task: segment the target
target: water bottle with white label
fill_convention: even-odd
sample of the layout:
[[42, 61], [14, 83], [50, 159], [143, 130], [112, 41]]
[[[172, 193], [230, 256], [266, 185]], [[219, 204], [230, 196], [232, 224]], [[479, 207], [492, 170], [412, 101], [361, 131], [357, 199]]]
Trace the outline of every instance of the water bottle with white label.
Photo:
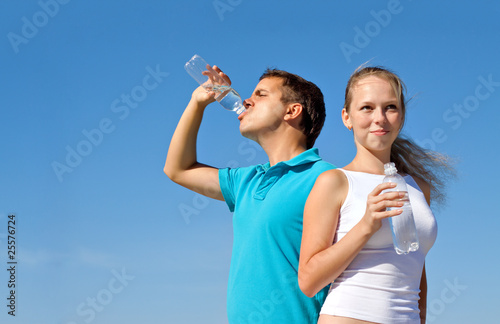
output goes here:
[[198, 55], [194, 55], [185, 65], [186, 71], [202, 86], [208, 91], [212, 91], [215, 92], [215, 98], [225, 109], [236, 112], [238, 115], [245, 111], [241, 97], [204, 59]]
[[419, 246], [415, 223], [409, 198], [408, 194], [407, 185], [403, 177], [397, 173], [397, 170], [394, 163], [391, 162], [384, 164], [384, 171], [386, 176], [384, 177], [383, 182], [391, 182], [396, 183], [397, 187], [386, 190], [384, 192], [393, 191], [401, 191], [406, 193], [404, 197], [400, 199], [405, 203], [401, 208], [397, 207], [388, 208], [389, 210], [396, 209], [403, 209], [403, 213], [389, 218], [395, 251], [399, 254], [407, 254], [410, 252], [418, 250]]

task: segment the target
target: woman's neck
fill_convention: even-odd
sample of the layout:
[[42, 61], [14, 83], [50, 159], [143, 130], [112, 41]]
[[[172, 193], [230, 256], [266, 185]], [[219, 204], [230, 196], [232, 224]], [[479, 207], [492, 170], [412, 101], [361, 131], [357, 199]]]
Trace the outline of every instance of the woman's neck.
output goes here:
[[343, 168], [351, 171], [357, 171], [375, 174], [384, 174], [384, 164], [390, 162], [390, 151], [384, 151], [374, 152], [363, 149], [358, 148], [356, 155], [350, 163]]

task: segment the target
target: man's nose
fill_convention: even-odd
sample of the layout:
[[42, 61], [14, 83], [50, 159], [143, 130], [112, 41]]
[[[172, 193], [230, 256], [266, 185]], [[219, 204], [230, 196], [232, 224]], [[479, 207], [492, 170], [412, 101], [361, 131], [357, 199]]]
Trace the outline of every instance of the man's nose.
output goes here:
[[253, 105], [253, 101], [252, 103], [251, 98], [247, 98], [249, 99], [245, 99], [243, 102], [243, 106], [248, 109], [249, 107]]

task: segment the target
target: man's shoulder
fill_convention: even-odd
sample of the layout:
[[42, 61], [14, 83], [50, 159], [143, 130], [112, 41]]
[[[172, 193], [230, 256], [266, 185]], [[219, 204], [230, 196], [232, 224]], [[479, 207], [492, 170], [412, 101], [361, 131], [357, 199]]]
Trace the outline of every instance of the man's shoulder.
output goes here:
[[228, 172], [236, 172], [241, 173], [254, 172], [257, 170], [264, 169], [265, 167], [265, 165], [261, 164], [255, 164], [257, 165], [241, 166], [228, 166], [224, 168], [219, 168], [219, 172], [223, 171]]
[[331, 163], [321, 159], [315, 162], [314, 162], [311, 168], [312, 169], [316, 171], [325, 171], [333, 169], [336, 169], [337, 167]]
[[326, 171], [332, 169], [336, 169], [337, 167], [331, 163], [324, 160], [322, 158], [319, 153], [319, 149], [317, 148], [312, 148], [310, 149], [303, 154], [306, 154], [309, 158], [309, 162], [312, 162], [312, 166], [311, 169], [313, 169], [318, 170], [318, 169]]
[[317, 163], [314, 164], [318, 164], [318, 165], [332, 169], [336, 169], [338, 167], [333, 164], [322, 159], [319, 160], [315, 162]]
[[263, 172], [265, 165], [259, 164], [254, 165], [246, 166], [229, 166], [225, 168], [219, 168], [219, 178], [231, 178], [235, 180], [238, 179], [245, 179], [252, 178], [259, 173]]
[[316, 161], [301, 165], [292, 168], [293, 172], [288, 175], [297, 179], [301, 179], [306, 182], [313, 181], [321, 174], [329, 170], [332, 170], [337, 168], [336, 166], [328, 162], [321, 160]]

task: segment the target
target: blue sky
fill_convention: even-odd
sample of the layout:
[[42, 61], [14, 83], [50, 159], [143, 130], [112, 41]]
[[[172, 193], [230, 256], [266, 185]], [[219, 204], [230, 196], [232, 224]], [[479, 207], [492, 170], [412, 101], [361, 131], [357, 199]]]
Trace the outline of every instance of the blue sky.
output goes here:
[[[447, 206], [435, 209], [439, 228], [437, 241], [426, 260], [429, 286], [429, 323], [493, 323], [498, 316], [495, 307], [500, 301], [495, 283], [500, 266], [495, 248], [500, 214], [490, 204], [498, 198], [496, 168], [499, 158], [497, 136], [500, 96], [500, 69], [498, 58], [500, 3], [492, 2], [413, 1], [409, 0], [330, 2], [217, 0], [213, 1], [83, 1], [69, 0], [3, 1], [0, 6], [1, 98], [0, 139], [0, 301], [1, 323], [96, 323], [226, 323], [225, 298], [232, 240], [231, 214], [223, 202], [209, 200], [172, 183], [162, 171], [171, 136], [196, 84], [182, 66], [195, 53], [220, 66], [231, 78], [235, 89], [245, 98], [249, 96], [266, 67], [275, 67], [296, 73], [316, 83], [324, 91], [328, 119], [316, 145], [324, 159], [342, 167], [355, 156], [352, 135], [342, 126], [340, 115], [346, 81], [355, 68], [365, 62], [388, 67], [397, 72], [407, 84], [412, 99], [404, 132], [426, 147], [435, 149], [457, 159], [458, 179], [449, 185]], [[237, 116], [213, 104], [207, 108], [199, 137], [199, 161], [218, 167], [266, 163], [262, 149], [239, 135]], [[7, 215], [16, 214], [16, 317], [8, 315]]]

